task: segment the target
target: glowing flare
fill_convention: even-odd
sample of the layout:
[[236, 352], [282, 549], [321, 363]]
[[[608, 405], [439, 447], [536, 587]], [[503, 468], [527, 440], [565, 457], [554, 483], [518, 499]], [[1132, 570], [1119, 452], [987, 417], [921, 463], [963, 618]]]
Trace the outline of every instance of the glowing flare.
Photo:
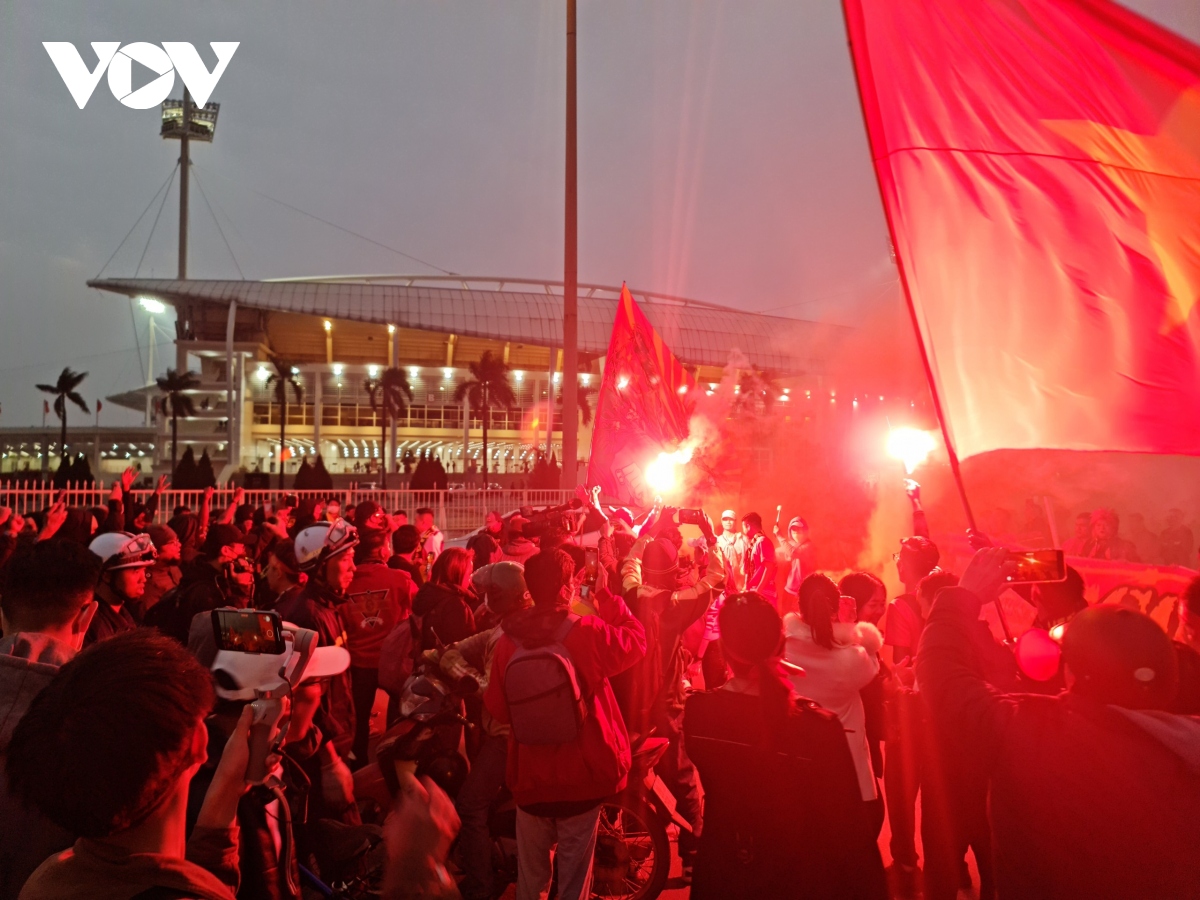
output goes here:
[[678, 478], [677, 467], [690, 462], [693, 452], [691, 448], [682, 448], [671, 453], [663, 452], [645, 468], [645, 482], [658, 494], [663, 495], [671, 493], [678, 485]]
[[912, 428], [900, 428], [891, 431], [888, 436], [887, 447], [888, 454], [904, 463], [908, 475], [928, 457], [937, 444], [932, 433]]

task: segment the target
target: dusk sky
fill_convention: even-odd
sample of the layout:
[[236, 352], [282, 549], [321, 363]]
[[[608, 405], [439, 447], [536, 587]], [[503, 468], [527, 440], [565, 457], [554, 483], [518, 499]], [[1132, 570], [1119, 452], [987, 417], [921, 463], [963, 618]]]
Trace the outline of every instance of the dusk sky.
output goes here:
[[[359, 273], [453, 273], [561, 279], [562, 263], [565, 2], [407, 2], [203, 4], [23, 2], [0, 7], [0, 306], [7, 314], [0, 335], [0, 426], [40, 423], [42, 395], [34, 388], [67, 365], [91, 373], [81, 389], [88, 401], [143, 383], [147, 316], [122, 298], [86, 289], [166, 179], [178, 156], [178, 144], [158, 138], [158, 110], [131, 110], [116, 102], [103, 78], [83, 111], [77, 109], [41, 41], [73, 41], [91, 68], [91, 41], [191, 41], [212, 66], [211, 40], [242, 42], [211, 99], [222, 104], [216, 141], [193, 149], [191, 278], [252, 278]], [[580, 280], [666, 292], [748, 309], [851, 324], [899, 299], [837, 0], [579, 0]], [[157, 202], [103, 271], [109, 276], [176, 276], [177, 180], [149, 242]], [[1193, 0], [1137, 0], [1126, 5], [1200, 43], [1200, 4]], [[293, 212], [269, 196], [413, 256], [409, 259]], [[138, 417], [109, 406], [102, 421], [134, 423]], [[159, 373], [175, 356], [166, 342], [158, 347]], [[170, 317], [161, 316], [160, 341], [173, 335]]]

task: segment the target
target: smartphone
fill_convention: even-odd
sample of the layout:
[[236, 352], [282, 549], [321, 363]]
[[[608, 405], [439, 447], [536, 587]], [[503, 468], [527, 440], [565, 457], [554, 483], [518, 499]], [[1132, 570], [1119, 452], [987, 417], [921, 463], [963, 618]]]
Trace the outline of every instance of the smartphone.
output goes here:
[[593, 585], [596, 580], [596, 576], [599, 566], [597, 548], [589, 547], [585, 549], [585, 566], [587, 573], [584, 585]]
[[215, 609], [211, 612], [217, 647], [221, 650], [266, 654], [283, 654], [286, 649], [281, 618], [277, 612], [260, 610]]
[[704, 521], [704, 514], [702, 510], [695, 509], [682, 508], [678, 510], [678, 521], [680, 525], [693, 525], [700, 526]]
[[1017, 564], [1017, 573], [1007, 579], [1013, 583], [1031, 583], [1064, 581], [1066, 577], [1066, 569], [1063, 550], [1045, 549], [1028, 551], [1020, 550], [1007, 550], [1007, 560]]

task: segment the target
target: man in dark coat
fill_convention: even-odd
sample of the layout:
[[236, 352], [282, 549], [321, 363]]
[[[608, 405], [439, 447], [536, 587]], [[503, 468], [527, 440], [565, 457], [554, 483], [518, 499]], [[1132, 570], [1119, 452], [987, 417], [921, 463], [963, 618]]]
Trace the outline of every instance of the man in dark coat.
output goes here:
[[934, 715], [958, 722], [963, 744], [987, 770], [990, 778], [989, 808], [999, 897], [1026, 900], [1077, 898], [1127, 900], [1200, 897], [1200, 750], [1200, 720], [1164, 712], [1174, 698], [1178, 683], [1177, 661], [1169, 639], [1152, 619], [1124, 606], [1099, 606], [1080, 612], [1067, 628], [1062, 648], [1068, 691], [1055, 697], [1000, 693], [986, 683], [969, 640], [983, 602], [995, 601], [1012, 568], [1001, 548], [986, 548], [977, 553], [956, 587], [939, 592], [926, 625], [916, 667], [924, 695]]

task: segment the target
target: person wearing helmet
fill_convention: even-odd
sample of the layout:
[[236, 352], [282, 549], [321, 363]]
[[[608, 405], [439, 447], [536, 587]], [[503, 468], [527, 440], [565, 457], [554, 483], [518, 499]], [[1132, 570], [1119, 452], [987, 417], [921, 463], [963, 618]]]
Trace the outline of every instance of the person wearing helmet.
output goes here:
[[[340, 518], [337, 522], [317, 522], [306, 527], [297, 534], [294, 542], [296, 558], [302, 572], [307, 573], [308, 581], [300, 592], [277, 607], [280, 616], [297, 626], [315, 631], [321, 646], [346, 646], [347, 635], [338, 607], [347, 601], [347, 593], [354, 577], [356, 567], [353, 551], [360, 541], [356, 528]], [[355, 712], [350, 672], [346, 672], [332, 678], [329, 689], [322, 698], [317, 724], [343, 757], [351, 752], [355, 734]]]
[[350, 671], [355, 703], [356, 727], [353, 755], [356, 767], [366, 763], [370, 728], [370, 718], [379, 685], [379, 669], [384, 640], [398, 624], [409, 618], [417, 588], [407, 572], [389, 567], [387, 563], [392, 551], [391, 533], [392, 520], [378, 503], [368, 499], [353, 509], [360, 539], [354, 553], [356, 569], [347, 594], [350, 601], [339, 606], [347, 636], [347, 646], [352, 658]]
[[184, 567], [179, 587], [165, 595], [147, 614], [145, 624], [153, 626], [185, 645], [192, 619], [198, 614], [206, 614], [219, 607], [230, 606], [241, 609], [250, 605], [255, 586], [253, 565], [247, 555], [244, 534], [233, 524], [218, 523], [209, 529], [203, 548], [203, 555]]
[[[465, 877], [458, 887], [464, 900], [486, 900], [493, 896], [492, 844], [489, 832], [489, 809], [505, 782], [509, 726], [494, 719], [485, 708], [482, 713], [484, 737], [467, 777], [454, 802], [461, 822], [458, 846], [459, 863]], [[441, 669], [456, 680], [468, 675], [479, 683], [481, 696], [486, 687], [496, 645], [502, 633], [502, 625], [513, 615], [531, 607], [533, 603], [525, 581], [523, 564], [511, 561], [501, 561], [481, 567], [472, 574], [472, 585], [482, 598], [495, 627], [481, 631], [446, 648], [439, 660]]]
[[99, 605], [85, 636], [83, 645], [87, 646], [121, 633], [136, 630], [137, 624], [126, 605], [137, 601], [145, 591], [148, 567], [152, 566], [157, 555], [150, 535], [125, 532], [110, 532], [97, 536], [88, 547], [101, 561], [101, 576], [94, 595]]

